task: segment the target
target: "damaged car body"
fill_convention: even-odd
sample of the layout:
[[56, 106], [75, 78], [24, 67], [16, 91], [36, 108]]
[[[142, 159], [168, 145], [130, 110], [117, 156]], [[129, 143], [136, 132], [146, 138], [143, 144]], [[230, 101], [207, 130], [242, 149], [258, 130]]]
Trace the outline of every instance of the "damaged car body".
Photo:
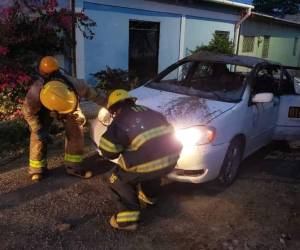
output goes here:
[[[225, 55], [202, 51], [185, 58], [172, 65], [162, 72], [154, 79], [149, 81], [144, 85], [131, 91], [131, 95], [138, 98], [138, 104], [147, 106], [152, 109], [163, 113], [176, 129], [176, 136], [183, 145], [183, 149], [176, 168], [168, 177], [173, 180], [184, 182], [201, 183], [218, 178], [220, 182], [229, 186], [236, 178], [240, 164], [243, 159], [274, 140], [287, 140], [300, 139], [300, 84], [297, 77], [299, 68], [287, 67], [258, 58], [234, 55]], [[97, 145], [110, 120], [109, 116], [105, 110], [100, 110], [99, 119], [91, 120], [91, 136]]]

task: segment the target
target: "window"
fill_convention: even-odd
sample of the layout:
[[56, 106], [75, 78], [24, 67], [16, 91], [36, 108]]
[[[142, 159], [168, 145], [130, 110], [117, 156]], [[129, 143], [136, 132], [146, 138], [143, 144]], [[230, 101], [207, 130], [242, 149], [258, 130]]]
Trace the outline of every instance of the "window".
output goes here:
[[293, 56], [296, 56], [297, 50], [298, 41], [298, 37], [295, 37], [294, 40], [293, 52]]
[[273, 66], [269, 65], [267, 66], [262, 66], [258, 71], [254, 82], [253, 91], [255, 93], [262, 93], [269, 92], [275, 94], [276, 94], [279, 85], [281, 70], [280, 72], [279, 66]]
[[159, 41], [160, 33], [160, 23], [158, 22], [138, 21], [134, 20], [130, 20], [129, 23], [129, 70], [130, 76], [137, 77], [139, 81], [144, 82], [150, 79], [156, 75], [158, 70]]
[[247, 53], [255, 51], [254, 50], [254, 45], [255, 37], [253, 36], [244, 36], [243, 40], [243, 44], [242, 51], [243, 52]]
[[230, 32], [226, 31], [215, 31], [216, 36], [223, 37], [221, 38], [229, 39], [229, 36]]
[[269, 49], [270, 40], [270, 36], [264, 36], [263, 46], [262, 51], [262, 58], [266, 58], [268, 57]]

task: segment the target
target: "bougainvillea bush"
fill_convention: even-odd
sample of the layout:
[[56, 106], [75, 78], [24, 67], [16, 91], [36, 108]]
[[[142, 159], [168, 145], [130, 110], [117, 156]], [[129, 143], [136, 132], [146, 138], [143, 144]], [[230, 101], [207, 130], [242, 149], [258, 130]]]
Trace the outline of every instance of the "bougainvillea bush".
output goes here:
[[62, 54], [70, 58], [70, 50], [76, 45], [72, 37], [72, 31], [73, 27], [78, 27], [86, 38], [92, 39], [94, 35], [91, 28], [97, 24], [90, 19], [82, 12], [74, 13], [69, 9], [63, 8], [59, 8], [57, 0], [12, 0], [12, 4], [8, 7], [0, 8], [0, 120], [8, 120], [17, 118], [20, 114], [20, 109], [23, 99], [30, 84], [37, 76], [36, 66], [41, 57], [48, 55], [53, 55]]

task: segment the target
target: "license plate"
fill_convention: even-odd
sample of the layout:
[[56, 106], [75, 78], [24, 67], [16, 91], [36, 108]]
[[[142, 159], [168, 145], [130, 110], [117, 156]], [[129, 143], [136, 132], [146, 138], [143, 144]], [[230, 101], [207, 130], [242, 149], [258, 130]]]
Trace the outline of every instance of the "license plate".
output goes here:
[[288, 116], [290, 118], [300, 118], [300, 107], [289, 107], [289, 111]]

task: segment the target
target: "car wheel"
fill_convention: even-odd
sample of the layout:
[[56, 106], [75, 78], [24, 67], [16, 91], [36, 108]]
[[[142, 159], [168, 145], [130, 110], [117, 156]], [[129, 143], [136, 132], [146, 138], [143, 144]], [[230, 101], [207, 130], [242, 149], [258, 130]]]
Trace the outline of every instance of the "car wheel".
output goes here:
[[239, 167], [242, 159], [243, 151], [243, 141], [238, 138], [232, 141], [229, 146], [226, 153], [222, 166], [218, 179], [221, 184], [227, 186], [231, 185], [234, 181], [236, 179]]

